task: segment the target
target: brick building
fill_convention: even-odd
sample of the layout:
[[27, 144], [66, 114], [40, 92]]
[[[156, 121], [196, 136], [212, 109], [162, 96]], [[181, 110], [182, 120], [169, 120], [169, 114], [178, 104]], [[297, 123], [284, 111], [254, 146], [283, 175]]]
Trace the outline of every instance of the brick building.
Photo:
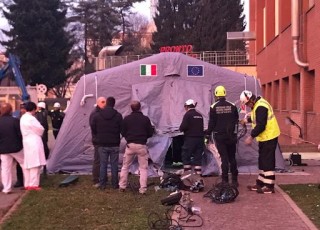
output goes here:
[[294, 121], [301, 127], [303, 139], [308, 142], [320, 143], [320, 101], [320, 44], [319, 40], [320, 36], [320, 0], [250, 0], [250, 31], [256, 32], [256, 41], [250, 42], [250, 50], [256, 52], [257, 71], [257, 75], [261, 82], [263, 95], [273, 106], [281, 129], [280, 144], [289, 144], [302, 143], [301, 138], [299, 141], [299, 127], [288, 124], [286, 117], [290, 117]]

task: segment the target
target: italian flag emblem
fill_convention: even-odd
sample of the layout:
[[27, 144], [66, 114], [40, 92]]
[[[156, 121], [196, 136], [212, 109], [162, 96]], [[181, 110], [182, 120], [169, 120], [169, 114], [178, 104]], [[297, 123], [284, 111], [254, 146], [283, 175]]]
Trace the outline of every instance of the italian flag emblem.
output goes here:
[[155, 64], [141, 64], [140, 67], [140, 76], [157, 76], [157, 65]]

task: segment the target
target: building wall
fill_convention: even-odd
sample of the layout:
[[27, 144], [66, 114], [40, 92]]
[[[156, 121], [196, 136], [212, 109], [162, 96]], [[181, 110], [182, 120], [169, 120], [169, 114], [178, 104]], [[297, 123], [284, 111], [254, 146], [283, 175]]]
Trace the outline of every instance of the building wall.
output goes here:
[[[287, 124], [286, 117], [288, 116], [292, 119], [302, 128], [303, 140], [316, 143], [320, 143], [320, 103], [316, 100], [320, 100], [320, 45], [319, 41], [320, 33], [320, 1], [308, 0], [300, 0], [302, 9], [300, 16], [300, 38], [298, 48], [301, 61], [309, 63], [309, 68], [303, 68], [299, 66], [295, 63], [293, 53], [293, 41], [291, 35], [291, 0], [250, 0], [250, 13], [255, 15], [256, 20], [251, 21], [250, 29], [255, 31], [257, 35], [257, 39], [255, 44], [257, 65], [257, 76], [261, 81], [263, 96], [273, 105], [281, 130], [282, 134], [279, 139], [281, 144], [286, 144], [299, 143], [303, 142], [299, 137], [299, 128]], [[278, 20], [275, 19], [278, 12]], [[278, 26], [278, 34], [275, 32]]]
[[221, 66], [223, 67], [230, 70], [243, 74], [247, 74], [245, 75], [250, 76], [256, 77], [257, 75], [256, 66]]

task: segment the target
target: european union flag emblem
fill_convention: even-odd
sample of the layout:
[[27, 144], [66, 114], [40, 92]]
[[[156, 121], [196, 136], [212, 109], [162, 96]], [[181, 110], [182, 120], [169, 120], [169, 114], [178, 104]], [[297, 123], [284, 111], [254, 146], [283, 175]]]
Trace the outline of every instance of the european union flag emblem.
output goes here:
[[204, 75], [204, 66], [202, 65], [189, 65], [187, 66], [188, 70], [188, 77], [203, 77]]

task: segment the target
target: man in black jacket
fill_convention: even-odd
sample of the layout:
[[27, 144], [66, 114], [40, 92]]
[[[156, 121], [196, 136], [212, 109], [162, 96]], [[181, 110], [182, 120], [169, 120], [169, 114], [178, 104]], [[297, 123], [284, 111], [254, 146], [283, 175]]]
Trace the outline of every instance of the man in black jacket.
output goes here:
[[228, 172], [229, 174], [229, 167], [231, 172], [232, 178], [232, 185], [238, 188], [238, 173], [237, 164], [235, 156], [236, 152], [237, 132], [238, 122], [239, 116], [237, 108], [234, 104], [226, 100], [226, 89], [222, 86], [218, 86], [215, 90], [215, 96], [216, 102], [210, 106], [210, 114], [207, 135], [211, 135], [213, 131], [215, 143], [221, 158], [222, 180], [223, 183], [229, 183]]
[[[24, 182], [23, 173], [22, 169], [18, 163], [16, 166], [16, 171], [17, 181], [14, 185], [15, 188], [22, 187], [24, 186]], [[20, 105], [20, 109], [14, 112], [12, 116], [16, 118], [20, 119], [25, 112], [26, 114], [25, 103], [21, 103]]]
[[[94, 148], [94, 156], [92, 169], [93, 183], [94, 183], [93, 186], [97, 188], [101, 185], [99, 184], [100, 170], [100, 160], [97, 143], [96, 138], [96, 134], [91, 132], [92, 136], [92, 141]], [[99, 97], [96, 102], [96, 105], [94, 109], [90, 115], [89, 120], [89, 124], [91, 124], [91, 122], [93, 115], [106, 107], [106, 98], [104, 97]]]
[[147, 116], [143, 115], [140, 110], [141, 106], [140, 102], [136, 101], [132, 101], [131, 105], [132, 113], [124, 118], [122, 128], [121, 135], [127, 140], [127, 144], [123, 160], [123, 164], [120, 175], [120, 181], [119, 183], [120, 191], [124, 191], [127, 186], [127, 180], [130, 166], [137, 155], [138, 159], [140, 175], [140, 185], [139, 194], [145, 194], [147, 190], [148, 166], [148, 160], [149, 156], [147, 146], [146, 147], [147, 139], [153, 135], [154, 131], [150, 120]]
[[[179, 129], [182, 132], [184, 132], [184, 143], [182, 147], [182, 157], [184, 168], [184, 172], [187, 173], [191, 172], [193, 165], [194, 167], [194, 172], [197, 176], [201, 174], [202, 156], [204, 149], [204, 130], [203, 117], [195, 108], [197, 103], [195, 103], [193, 99], [188, 99], [185, 103], [184, 107], [186, 111]], [[200, 190], [204, 189], [203, 188], [203, 183], [201, 179], [201, 186]], [[193, 161], [191, 160], [193, 156]]]
[[24, 169], [23, 165], [24, 159], [22, 139], [22, 135], [20, 129], [19, 119], [11, 116], [12, 110], [12, 106], [8, 103], [2, 103], [0, 109], [1, 113], [0, 120], [0, 148], [1, 170], [1, 176], [3, 187], [2, 192], [6, 194], [10, 193], [12, 189], [12, 174], [14, 163], [14, 159], [19, 163], [22, 169]]
[[[43, 147], [44, 145], [45, 158], [48, 159], [50, 151], [48, 145], [48, 132], [49, 128], [47, 118], [48, 120], [48, 111], [47, 111], [45, 102], [39, 102], [37, 105], [38, 108], [36, 113], [35, 116], [40, 123], [44, 128], [44, 131], [42, 137]], [[43, 169], [43, 174], [46, 175], [47, 173], [46, 166], [44, 166]]]
[[56, 139], [63, 122], [64, 117], [65, 115], [63, 111], [61, 110], [60, 109], [61, 106], [59, 102], [55, 102], [53, 106], [53, 110], [49, 111], [49, 115], [51, 119], [52, 123], [53, 134], [55, 138]]
[[90, 125], [92, 133], [95, 137], [95, 141], [97, 146], [100, 159], [100, 168], [99, 189], [105, 189], [107, 184], [107, 173], [108, 163], [110, 159], [111, 171], [111, 184], [113, 188], [117, 189], [119, 181], [118, 178], [119, 149], [120, 141], [120, 136], [122, 121], [122, 115], [114, 109], [115, 102], [115, 98], [111, 97], [108, 97], [106, 107], [100, 110], [93, 114], [90, 120]]
[[48, 120], [48, 111], [46, 110], [46, 106], [45, 102], [39, 102], [37, 105], [38, 109], [35, 115], [35, 116], [40, 123], [44, 128], [45, 129], [42, 136], [42, 139], [44, 147], [45, 155], [45, 156], [47, 160], [49, 155], [48, 140], [48, 130], [49, 128], [47, 118]]

